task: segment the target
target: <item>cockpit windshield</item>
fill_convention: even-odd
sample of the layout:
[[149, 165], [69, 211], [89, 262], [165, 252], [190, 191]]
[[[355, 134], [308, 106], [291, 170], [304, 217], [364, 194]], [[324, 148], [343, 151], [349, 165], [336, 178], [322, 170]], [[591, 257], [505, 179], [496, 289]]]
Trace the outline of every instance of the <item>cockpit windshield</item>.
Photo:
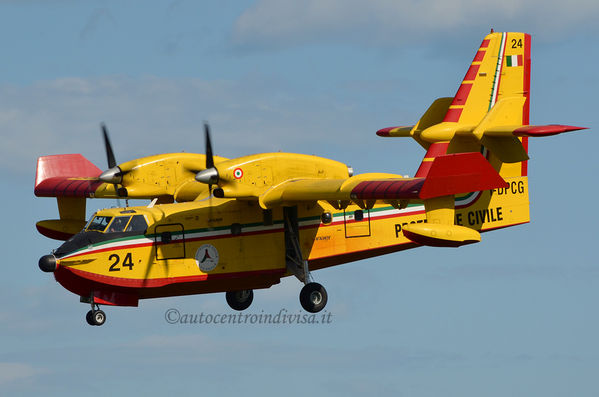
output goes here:
[[112, 217], [100, 216], [95, 216], [90, 222], [86, 229], [86, 231], [93, 231], [104, 232], [105, 229], [112, 219]]
[[144, 233], [148, 227], [145, 217], [142, 215], [136, 215], [132, 216], [120, 216], [114, 217], [100, 216], [96, 216], [92, 218], [85, 230], [88, 231], [94, 231], [106, 233], [135, 232]]

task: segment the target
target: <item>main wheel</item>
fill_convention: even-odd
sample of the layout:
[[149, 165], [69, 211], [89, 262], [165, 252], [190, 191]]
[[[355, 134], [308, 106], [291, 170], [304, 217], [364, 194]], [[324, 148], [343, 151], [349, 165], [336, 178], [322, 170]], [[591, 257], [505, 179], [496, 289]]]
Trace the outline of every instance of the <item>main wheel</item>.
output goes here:
[[326, 305], [328, 297], [326, 290], [321, 284], [312, 282], [305, 285], [302, 289], [300, 293], [300, 302], [303, 308], [307, 311], [311, 313], [316, 313], [322, 310]]
[[92, 320], [94, 324], [95, 325], [100, 326], [104, 324], [106, 320], [106, 316], [104, 312], [101, 310], [96, 310], [92, 315]]
[[251, 304], [253, 300], [253, 290], [248, 290], [230, 291], [226, 292], [226, 300], [229, 306], [233, 309], [238, 311], [242, 311], [248, 308]]
[[93, 321], [93, 314], [92, 310], [89, 310], [86, 315], [86, 320], [88, 324], [93, 326], [96, 324]]

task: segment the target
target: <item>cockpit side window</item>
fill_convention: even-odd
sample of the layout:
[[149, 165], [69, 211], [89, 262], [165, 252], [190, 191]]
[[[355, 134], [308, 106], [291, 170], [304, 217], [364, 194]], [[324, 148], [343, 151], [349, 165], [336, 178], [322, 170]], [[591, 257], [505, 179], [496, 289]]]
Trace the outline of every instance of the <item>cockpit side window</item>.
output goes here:
[[133, 216], [127, 227], [125, 231], [130, 232], [138, 232], [145, 233], [145, 232], [147, 228], [147, 223], [144, 216], [142, 215], [137, 215]]
[[89, 231], [94, 231], [103, 232], [112, 219], [112, 217], [100, 216], [95, 216], [89, 224], [86, 230]]
[[126, 227], [131, 217], [129, 216], [121, 216], [114, 218], [114, 219], [108, 228], [108, 233], [114, 233], [121, 232], [125, 231], [125, 227]]

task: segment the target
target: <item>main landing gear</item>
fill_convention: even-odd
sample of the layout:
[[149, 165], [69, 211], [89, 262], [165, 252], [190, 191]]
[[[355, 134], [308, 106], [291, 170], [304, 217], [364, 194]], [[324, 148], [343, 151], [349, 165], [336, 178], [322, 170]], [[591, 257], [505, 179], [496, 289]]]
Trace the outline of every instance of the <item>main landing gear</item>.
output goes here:
[[320, 284], [313, 281], [309, 268], [307, 260], [303, 259], [299, 239], [299, 229], [297, 213], [297, 207], [284, 207], [285, 244], [286, 250], [286, 263], [287, 269], [295, 275], [299, 280], [305, 284], [301, 290], [299, 298], [302, 306], [305, 310], [311, 313], [316, 313], [321, 311], [327, 305], [328, 296], [325, 288]]
[[[300, 292], [299, 299], [304, 310], [311, 313], [317, 313], [324, 309], [327, 303], [328, 297], [326, 290], [322, 285], [313, 281], [308, 265], [308, 261], [303, 258], [301, 251], [299, 239], [299, 229], [297, 213], [297, 207], [284, 207], [285, 257], [287, 270], [295, 275], [304, 285]], [[253, 300], [253, 290], [226, 291], [226, 301], [231, 308], [238, 311], [242, 311], [248, 308], [251, 304]]]
[[94, 303], [93, 295], [89, 298], [81, 297], [81, 301], [85, 303], [91, 303], [91, 310], [88, 311], [86, 315], [86, 320], [89, 325], [96, 326], [100, 326], [104, 324], [106, 320], [106, 314], [100, 309], [98, 304]]
[[328, 296], [325, 288], [321, 284], [314, 282], [310, 282], [305, 284], [300, 293], [299, 299], [302, 306], [305, 310], [311, 313], [316, 313], [322, 310], [326, 305]]
[[248, 290], [230, 291], [226, 292], [226, 300], [229, 306], [233, 309], [238, 311], [242, 311], [248, 308], [251, 304], [253, 300], [253, 290]]

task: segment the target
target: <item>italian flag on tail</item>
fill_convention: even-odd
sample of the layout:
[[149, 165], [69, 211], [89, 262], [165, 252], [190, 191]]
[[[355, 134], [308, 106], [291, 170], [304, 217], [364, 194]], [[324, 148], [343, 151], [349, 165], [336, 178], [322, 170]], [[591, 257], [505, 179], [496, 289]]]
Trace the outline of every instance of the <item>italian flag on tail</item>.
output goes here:
[[520, 53], [520, 55], [510, 55], [506, 56], [506, 66], [509, 67], [523, 66], [523, 57]]

